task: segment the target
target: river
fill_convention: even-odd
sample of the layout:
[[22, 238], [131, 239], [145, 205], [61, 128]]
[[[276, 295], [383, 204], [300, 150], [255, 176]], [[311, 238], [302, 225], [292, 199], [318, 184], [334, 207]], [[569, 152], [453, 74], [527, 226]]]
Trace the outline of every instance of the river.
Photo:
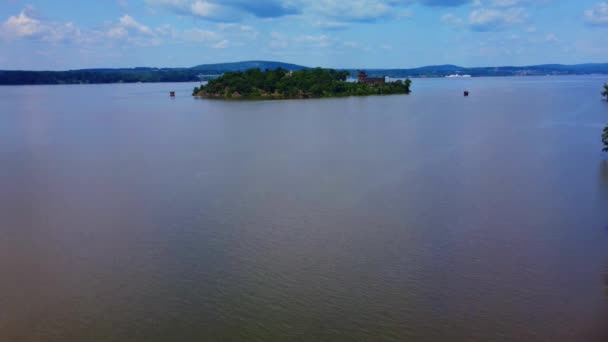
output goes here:
[[444, 79], [414, 79], [411, 95], [282, 101], [226, 101], [191, 98], [192, 84], [146, 84], [0, 87], [0, 341], [592, 341], [607, 332], [608, 216], [608, 154], [601, 154], [601, 131], [608, 118], [608, 105], [599, 95], [606, 76]]

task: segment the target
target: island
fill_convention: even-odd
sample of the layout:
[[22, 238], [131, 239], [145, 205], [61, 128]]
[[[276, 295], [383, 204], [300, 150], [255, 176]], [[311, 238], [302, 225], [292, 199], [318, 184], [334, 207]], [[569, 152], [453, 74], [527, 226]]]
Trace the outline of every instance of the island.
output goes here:
[[[607, 126], [603, 129], [602, 140], [602, 141], [604, 145], [603, 152], [608, 152], [608, 125], [605, 125]], [[608, 100], [608, 83], [605, 83], [603, 86], [603, 90], [601, 94], [602, 96], [606, 97], [607, 102]]]
[[200, 87], [194, 87], [193, 96], [222, 99], [296, 99], [334, 97], [378, 95], [409, 94], [410, 90], [411, 80], [388, 82], [384, 82], [384, 78], [374, 78], [364, 79], [360, 77], [357, 82], [346, 81], [351, 72], [344, 70], [340, 71], [332, 69], [315, 68], [291, 71], [282, 68], [270, 69], [263, 71], [258, 68], [254, 68], [244, 71], [238, 71], [228, 72]]
[[608, 125], [604, 128], [602, 136], [602, 141], [604, 145], [603, 151], [606, 152], [608, 152]]

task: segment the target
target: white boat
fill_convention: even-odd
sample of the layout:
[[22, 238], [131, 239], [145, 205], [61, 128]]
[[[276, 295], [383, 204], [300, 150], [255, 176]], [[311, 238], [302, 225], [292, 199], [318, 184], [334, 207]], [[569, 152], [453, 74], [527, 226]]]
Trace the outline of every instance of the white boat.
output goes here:
[[446, 76], [444, 77], [448, 78], [469, 78], [473, 77], [470, 75], [466, 75], [455, 74]]

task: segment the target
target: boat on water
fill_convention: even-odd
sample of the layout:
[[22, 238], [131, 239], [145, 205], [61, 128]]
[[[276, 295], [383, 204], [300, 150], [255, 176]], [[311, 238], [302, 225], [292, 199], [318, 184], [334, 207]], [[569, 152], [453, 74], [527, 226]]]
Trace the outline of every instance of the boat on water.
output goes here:
[[465, 75], [455, 74], [451, 74], [453, 75], [444, 76], [447, 78], [470, 78], [473, 76], [469, 75]]

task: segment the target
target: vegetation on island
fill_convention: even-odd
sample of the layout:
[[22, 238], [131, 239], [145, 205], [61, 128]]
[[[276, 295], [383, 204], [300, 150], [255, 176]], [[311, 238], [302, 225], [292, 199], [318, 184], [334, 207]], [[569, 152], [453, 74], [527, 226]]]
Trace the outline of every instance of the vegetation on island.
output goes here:
[[608, 152], [608, 125], [603, 129], [602, 141], [604, 145], [603, 151], [606, 152]]
[[193, 95], [212, 98], [235, 99], [285, 99], [375, 95], [406, 94], [410, 92], [411, 81], [407, 79], [403, 81], [399, 80], [394, 82], [371, 84], [355, 82], [346, 82], [350, 72], [319, 68], [290, 71], [280, 68], [271, 70], [250, 69], [246, 71], [227, 72], [220, 77], [209, 81], [206, 85], [194, 88]]
[[[608, 125], [603, 129], [602, 140], [602, 141], [604, 145], [603, 151], [606, 152], [608, 152]], [[604, 89], [602, 93], [602, 96], [605, 96], [608, 101], [608, 83], [605, 83], [604, 85]]]

